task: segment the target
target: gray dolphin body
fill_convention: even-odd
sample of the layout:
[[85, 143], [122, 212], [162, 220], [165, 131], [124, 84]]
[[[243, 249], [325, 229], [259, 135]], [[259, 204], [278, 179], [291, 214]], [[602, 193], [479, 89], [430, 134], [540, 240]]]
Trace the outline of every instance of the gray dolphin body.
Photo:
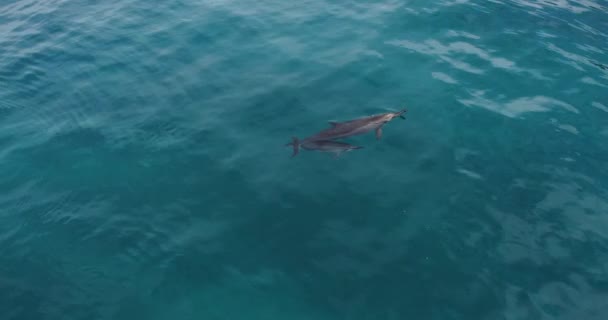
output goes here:
[[330, 122], [331, 127], [303, 140], [305, 141], [312, 140], [332, 140], [363, 134], [375, 130], [377, 140], [380, 139], [382, 135], [382, 127], [394, 118], [399, 117], [404, 119], [403, 114], [407, 110], [402, 110], [397, 112], [392, 112], [365, 117], [344, 122]]
[[382, 127], [391, 120], [397, 117], [405, 119], [402, 115], [407, 111], [405, 110], [374, 115], [343, 122], [330, 122], [331, 127], [320, 132], [312, 136], [306, 138], [301, 141], [294, 137], [293, 142], [286, 144], [293, 146], [294, 150], [292, 157], [298, 154], [299, 148], [301, 146], [306, 149], [308, 146], [315, 150], [322, 150], [319, 148], [340, 148], [339, 143], [343, 147], [354, 146], [338, 142], [334, 145], [331, 145], [332, 140], [358, 135], [364, 134], [371, 131], [375, 131], [376, 138], [380, 139], [382, 135]]
[[338, 157], [344, 152], [364, 148], [360, 146], [356, 146], [341, 142], [328, 140], [305, 140], [300, 142], [298, 138], [294, 137], [292, 142], [287, 144], [287, 146], [293, 146], [294, 150], [292, 157], [294, 157], [298, 154], [300, 147], [307, 150], [333, 153], [334, 157]]

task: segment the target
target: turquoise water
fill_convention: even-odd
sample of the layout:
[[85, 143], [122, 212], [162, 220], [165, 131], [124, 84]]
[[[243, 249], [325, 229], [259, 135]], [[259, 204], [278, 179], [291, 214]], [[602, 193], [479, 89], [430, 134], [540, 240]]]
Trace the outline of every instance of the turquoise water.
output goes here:
[[[0, 9], [0, 319], [569, 319], [603, 319], [608, 311], [608, 179], [608, 3], [600, 0], [299, 1], [142, 1], [3, 0]], [[284, 146], [292, 136], [303, 138], [328, 127], [327, 123], [405, 108], [409, 109], [406, 121], [395, 120], [385, 126], [383, 139], [377, 142], [372, 133], [345, 141], [366, 147], [334, 159], [323, 153], [304, 151], [291, 160], [291, 149]]]

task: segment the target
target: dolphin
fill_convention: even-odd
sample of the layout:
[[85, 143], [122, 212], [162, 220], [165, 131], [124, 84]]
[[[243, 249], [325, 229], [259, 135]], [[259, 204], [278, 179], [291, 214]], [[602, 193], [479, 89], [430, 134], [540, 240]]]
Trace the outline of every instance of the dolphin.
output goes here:
[[382, 127], [391, 120], [397, 117], [404, 119], [403, 114], [408, 110], [404, 110], [380, 114], [359, 118], [344, 122], [329, 121], [331, 127], [303, 140], [305, 141], [322, 140], [333, 140], [351, 136], [363, 134], [375, 130], [376, 137], [379, 141], [382, 135]]
[[330, 140], [308, 140], [300, 141], [297, 137], [293, 137], [291, 142], [286, 144], [286, 146], [293, 146], [294, 153], [293, 151], [292, 157], [295, 157], [299, 152], [300, 147], [307, 150], [333, 153], [335, 159], [339, 156], [344, 152], [346, 152], [358, 149], [362, 149], [364, 147], [351, 145], [343, 142], [334, 141]]

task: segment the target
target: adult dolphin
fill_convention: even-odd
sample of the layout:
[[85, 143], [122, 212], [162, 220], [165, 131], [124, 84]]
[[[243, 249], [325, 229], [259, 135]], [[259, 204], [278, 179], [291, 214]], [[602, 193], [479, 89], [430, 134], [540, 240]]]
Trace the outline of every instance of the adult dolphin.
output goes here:
[[408, 110], [404, 110], [374, 115], [342, 122], [329, 121], [331, 127], [305, 139], [306, 140], [333, 140], [367, 133], [375, 130], [376, 137], [379, 141], [382, 135], [382, 127], [393, 119], [398, 117], [404, 119], [406, 118], [402, 115]]
[[376, 138], [380, 139], [382, 135], [382, 127], [391, 120], [397, 117], [404, 119], [403, 114], [408, 110], [403, 110], [395, 112], [391, 112], [369, 116], [342, 122], [329, 121], [331, 127], [320, 132], [312, 136], [306, 138], [300, 141], [298, 138], [293, 138], [293, 142], [286, 144], [293, 146], [294, 150], [292, 157], [298, 153], [300, 145], [302, 145], [316, 141], [328, 141], [367, 133], [375, 130]]

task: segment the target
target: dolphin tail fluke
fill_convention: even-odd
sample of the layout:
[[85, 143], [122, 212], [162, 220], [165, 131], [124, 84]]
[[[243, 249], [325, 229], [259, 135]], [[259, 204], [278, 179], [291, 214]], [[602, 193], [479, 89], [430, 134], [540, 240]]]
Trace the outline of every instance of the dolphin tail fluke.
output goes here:
[[293, 146], [293, 153], [291, 157], [293, 158], [294, 157], [299, 153], [300, 142], [298, 138], [297, 137], [293, 137], [291, 142], [285, 145], [288, 146]]

